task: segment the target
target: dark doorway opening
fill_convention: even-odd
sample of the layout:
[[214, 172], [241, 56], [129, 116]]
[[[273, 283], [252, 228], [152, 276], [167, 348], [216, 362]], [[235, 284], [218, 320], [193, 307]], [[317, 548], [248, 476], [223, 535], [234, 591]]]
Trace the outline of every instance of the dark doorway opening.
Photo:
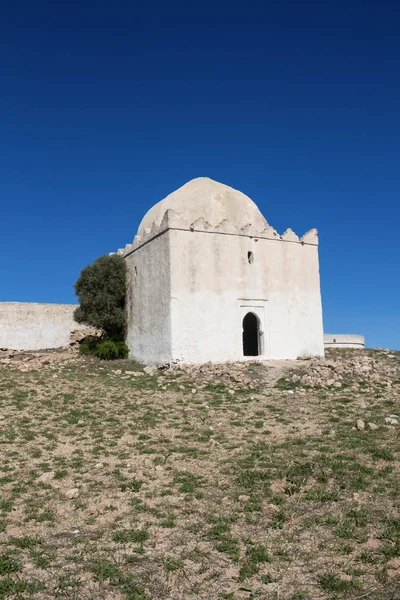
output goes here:
[[258, 356], [260, 353], [260, 335], [259, 320], [257, 316], [253, 313], [249, 312], [245, 316], [243, 320], [243, 352], [244, 356]]

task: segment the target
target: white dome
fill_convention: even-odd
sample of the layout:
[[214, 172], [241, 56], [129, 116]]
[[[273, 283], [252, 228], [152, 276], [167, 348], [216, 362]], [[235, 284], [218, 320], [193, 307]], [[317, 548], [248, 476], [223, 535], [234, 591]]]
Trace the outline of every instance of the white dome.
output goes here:
[[143, 235], [145, 229], [160, 225], [166, 211], [171, 208], [182, 217], [189, 225], [202, 216], [213, 228], [225, 220], [239, 229], [249, 224], [253, 225], [257, 230], [262, 231], [268, 224], [254, 202], [247, 196], [241, 192], [221, 183], [205, 177], [199, 177], [188, 182], [152, 207], [143, 218], [138, 229], [138, 235]]

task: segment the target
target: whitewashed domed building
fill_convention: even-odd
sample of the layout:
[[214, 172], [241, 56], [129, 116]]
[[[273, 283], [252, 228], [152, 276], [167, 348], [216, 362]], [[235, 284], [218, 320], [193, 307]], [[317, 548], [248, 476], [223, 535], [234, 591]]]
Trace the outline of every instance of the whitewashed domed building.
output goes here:
[[253, 201], [241, 192], [207, 178], [197, 178], [187, 183], [151, 208], [143, 218], [134, 241], [118, 252], [126, 257], [128, 270], [128, 326], [127, 341], [131, 357], [146, 364], [223, 362], [256, 359], [292, 359], [303, 355], [322, 356], [324, 351], [317, 231], [313, 228], [300, 239], [290, 228], [281, 236], [269, 225]]

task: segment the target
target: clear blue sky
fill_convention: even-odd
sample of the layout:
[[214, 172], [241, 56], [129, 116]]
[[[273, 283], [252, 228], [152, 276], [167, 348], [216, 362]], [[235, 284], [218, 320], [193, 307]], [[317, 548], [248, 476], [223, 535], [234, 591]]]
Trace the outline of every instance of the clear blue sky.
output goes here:
[[193, 177], [207, 176], [242, 190], [257, 203], [267, 220], [281, 232], [290, 226], [300, 235], [313, 226], [319, 228], [321, 276], [325, 331], [364, 333], [369, 346], [400, 348], [399, 277], [400, 239], [400, 4], [394, 1], [278, 2], [203, 3], [170, 3], [108, 2], [23, 0], [3, 4], [0, 22], [0, 200], [1, 212], [0, 259], [0, 301], [74, 302], [73, 284], [82, 268], [97, 257], [131, 242], [143, 214], [151, 205]]

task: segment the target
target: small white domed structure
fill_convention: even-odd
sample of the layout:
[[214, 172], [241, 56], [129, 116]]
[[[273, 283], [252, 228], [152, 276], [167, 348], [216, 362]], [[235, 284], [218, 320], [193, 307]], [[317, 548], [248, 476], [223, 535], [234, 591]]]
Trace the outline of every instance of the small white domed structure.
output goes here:
[[225, 220], [229, 222], [238, 229], [240, 229], [250, 223], [259, 230], [264, 229], [268, 224], [256, 205], [250, 198], [241, 192], [221, 183], [215, 181], [206, 177], [200, 177], [190, 181], [153, 206], [145, 215], [138, 229], [138, 235], [143, 235], [146, 229], [160, 226], [163, 218], [167, 210], [172, 210], [179, 214], [184, 215], [186, 220], [192, 223], [201, 218], [214, 227], [218, 225]]
[[318, 238], [316, 230], [311, 230], [300, 239], [290, 228], [281, 235], [269, 225], [253, 201], [242, 192], [202, 176], [187, 183], [151, 208], [143, 218], [134, 241], [118, 252], [126, 257], [128, 276], [128, 326], [127, 340], [132, 358], [147, 364], [225, 362], [229, 361], [296, 358], [303, 355], [322, 356], [324, 351], [318, 256]]

